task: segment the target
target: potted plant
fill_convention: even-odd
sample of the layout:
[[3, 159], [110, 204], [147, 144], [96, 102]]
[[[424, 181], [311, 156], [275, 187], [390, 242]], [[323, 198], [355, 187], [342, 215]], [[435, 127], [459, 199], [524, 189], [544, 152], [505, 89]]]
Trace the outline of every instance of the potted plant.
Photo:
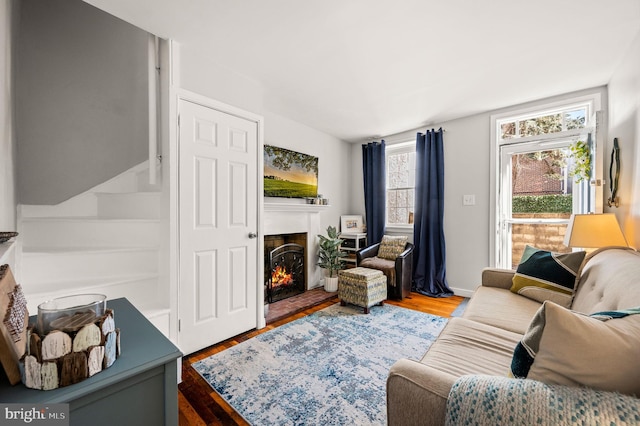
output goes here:
[[338, 285], [338, 278], [337, 271], [345, 268], [346, 264], [343, 258], [347, 257], [347, 253], [340, 250], [340, 245], [345, 241], [339, 238], [339, 234], [334, 226], [327, 227], [327, 236], [317, 235], [320, 239], [319, 248], [319, 259], [318, 266], [326, 270], [324, 287], [326, 291], [331, 292], [337, 291]]
[[578, 141], [570, 146], [570, 157], [572, 157], [574, 161], [573, 167], [570, 171], [570, 175], [575, 178], [577, 183], [584, 181], [588, 182], [590, 180], [591, 172], [591, 149], [589, 144], [582, 141]]

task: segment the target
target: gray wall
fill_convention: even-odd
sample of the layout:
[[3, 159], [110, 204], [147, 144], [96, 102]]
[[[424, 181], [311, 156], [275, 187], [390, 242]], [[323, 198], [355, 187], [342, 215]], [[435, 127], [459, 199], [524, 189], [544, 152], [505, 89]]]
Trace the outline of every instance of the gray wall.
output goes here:
[[15, 139], [13, 121], [12, 67], [13, 59], [12, 51], [14, 28], [12, 17], [18, 9], [19, 3], [9, 0], [0, 0], [0, 231], [14, 231], [16, 226], [15, 167]]
[[[491, 197], [490, 167], [491, 143], [491, 115], [512, 110], [560, 100], [589, 93], [600, 93], [606, 100], [606, 89], [601, 87], [542, 100], [435, 124], [427, 127], [436, 129], [442, 126], [446, 131], [444, 135], [445, 177], [445, 193], [444, 222], [447, 257], [447, 277], [450, 287], [459, 295], [470, 296], [480, 282], [481, 272], [484, 267], [490, 266], [490, 253], [491, 205], [496, 202]], [[355, 144], [352, 148], [352, 180], [355, 188], [362, 188], [361, 153], [361, 144]], [[364, 214], [364, 196], [361, 189], [352, 193], [350, 200], [350, 209], [357, 214]], [[416, 133], [426, 131], [425, 127], [384, 138], [390, 143], [396, 141], [415, 140]], [[476, 204], [472, 206], [463, 206], [463, 195], [475, 195]], [[606, 153], [604, 161], [608, 171], [608, 158]], [[638, 91], [634, 96], [638, 100]]]
[[[444, 138], [445, 176], [445, 196], [444, 219], [447, 259], [447, 278], [450, 286], [458, 295], [469, 296], [479, 283], [481, 270], [489, 264], [489, 170], [490, 152], [489, 148], [490, 130], [490, 114], [486, 113], [446, 122], [431, 126], [437, 129], [441, 126], [446, 130]], [[355, 144], [352, 149], [353, 182], [358, 181], [351, 196], [351, 210], [356, 214], [364, 214], [364, 205], [361, 144]], [[414, 140], [418, 131], [425, 132], [425, 127], [384, 138], [390, 144], [401, 141]], [[466, 194], [475, 194], [476, 204], [472, 206], [462, 206], [462, 197]], [[410, 238], [414, 237], [411, 230]]]
[[57, 204], [115, 176], [147, 158], [147, 60], [146, 53], [147, 33], [79, 0], [22, 0], [18, 31], [16, 89], [17, 169], [18, 201], [23, 204]]
[[[609, 132], [608, 143], [605, 150], [605, 155], [609, 157], [613, 146], [613, 138], [617, 137], [619, 141], [621, 162], [619, 186], [620, 207], [604, 209], [616, 214], [630, 245], [640, 249], [640, 31], [626, 55], [609, 82]], [[607, 189], [605, 199], [610, 195]]]

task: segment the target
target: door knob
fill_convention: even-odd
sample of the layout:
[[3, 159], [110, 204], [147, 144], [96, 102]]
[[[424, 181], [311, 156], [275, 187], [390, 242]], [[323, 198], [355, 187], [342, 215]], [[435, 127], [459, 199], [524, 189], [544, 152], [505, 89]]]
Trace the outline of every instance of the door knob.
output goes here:
[[253, 232], [250, 232], [248, 235], [248, 236], [250, 239], [254, 239], [257, 238], [257, 234]]

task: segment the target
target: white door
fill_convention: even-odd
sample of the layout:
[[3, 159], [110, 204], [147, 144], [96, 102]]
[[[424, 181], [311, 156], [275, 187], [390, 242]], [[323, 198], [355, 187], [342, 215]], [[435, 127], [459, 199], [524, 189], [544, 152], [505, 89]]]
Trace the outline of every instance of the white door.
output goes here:
[[[526, 245], [533, 245], [538, 248], [558, 252], [568, 252], [572, 250], [563, 244], [564, 233], [572, 213], [586, 213], [593, 210], [595, 189], [586, 180], [578, 184], [569, 174], [569, 148], [576, 138], [542, 142], [535, 141], [500, 146], [500, 191], [497, 263], [501, 268], [516, 268]], [[528, 209], [527, 203], [516, 203], [516, 198], [528, 198], [535, 208]], [[588, 133], [579, 137], [591, 146], [592, 135]], [[532, 198], [523, 187], [535, 192]], [[547, 201], [543, 201], [544, 195], [548, 196]]]
[[179, 323], [178, 344], [185, 353], [190, 353], [246, 331], [257, 327], [258, 267], [258, 241], [256, 237], [258, 230], [258, 196], [257, 170], [258, 152], [258, 123], [185, 100], [179, 100], [179, 236], [180, 252], [179, 309]]

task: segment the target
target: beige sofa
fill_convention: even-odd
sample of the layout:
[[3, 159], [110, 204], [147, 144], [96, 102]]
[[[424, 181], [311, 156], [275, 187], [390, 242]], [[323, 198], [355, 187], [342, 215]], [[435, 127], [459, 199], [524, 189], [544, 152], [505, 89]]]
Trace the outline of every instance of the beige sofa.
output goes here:
[[[447, 403], [452, 387], [457, 380], [466, 375], [508, 376], [515, 347], [523, 338], [534, 316], [541, 307], [541, 303], [510, 292], [514, 270], [485, 269], [482, 273], [482, 284], [474, 293], [462, 317], [451, 319], [443, 331], [420, 361], [402, 359], [395, 363], [390, 370], [387, 382], [387, 412], [389, 425], [413, 425], [444, 424], [447, 412]], [[605, 311], [626, 309], [640, 306], [640, 253], [630, 249], [617, 247], [601, 249], [589, 255], [585, 259], [570, 309], [585, 314]], [[634, 363], [635, 367], [624, 373], [640, 383], [640, 363]], [[640, 326], [628, 338], [640, 340]], [[601, 363], [601, 369], [614, 369], [617, 367]], [[575, 348], [583, 353], [588, 350]]]

